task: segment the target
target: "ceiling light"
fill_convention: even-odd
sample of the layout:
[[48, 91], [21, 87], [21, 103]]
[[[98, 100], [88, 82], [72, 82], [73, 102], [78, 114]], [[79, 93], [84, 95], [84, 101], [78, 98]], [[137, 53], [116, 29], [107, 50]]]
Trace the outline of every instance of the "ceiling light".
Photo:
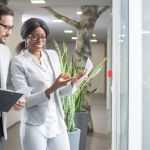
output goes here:
[[120, 43], [123, 43], [123, 39], [121, 39], [117, 41]]
[[143, 29], [142, 34], [150, 34], [150, 31], [146, 30], [144, 30]]
[[125, 34], [119, 34], [119, 37], [125, 37]]
[[96, 37], [96, 34], [91, 35], [94, 37]]
[[91, 39], [91, 42], [97, 42], [97, 40], [95, 39]]
[[73, 33], [73, 31], [71, 30], [64, 30], [64, 33]]
[[54, 21], [53, 19], [53, 22], [58, 23], [62, 23], [63, 21], [59, 19], [55, 19]]
[[77, 40], [77, 37], [73, 37], [70, 39], [74, 40]]
[[81, 15], [82, 13], [82, 11], [77, 11], [76, 13], [77, 15]]
[[126, 27], [124, 24], [122, 28], [125, 29]]
[[30, 0], [31, 3], [35, 4], [42, 3], [46, 3], [45, 0]]

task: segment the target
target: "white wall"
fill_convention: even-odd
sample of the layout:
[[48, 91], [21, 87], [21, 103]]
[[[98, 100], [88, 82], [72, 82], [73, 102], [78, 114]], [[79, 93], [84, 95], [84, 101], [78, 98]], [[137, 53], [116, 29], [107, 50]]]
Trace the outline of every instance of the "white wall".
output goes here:
[[[92, 61], [94, 66], [97, 66], [106, 56], [105, 57], [106, 50], [105, 43], [98, 43], [96, 44], [92, 44]], [[106, 70], [105, 66], [104, 66], [100, 74], [98, 75], [94, 78], [93, 77], [91, 84], [92, 82], [92, 88], [99, 87], [99, 91], [98, 89], [97, 93], [105, 93], [105, 85], [106, 87], [105, 83], [106, 85], [105, 79], [106, 81], [105, 74], [105, 68]]]
[[12, 110], [7, 114], [7, 126], [8, 128], [20, 120], [20, 112], [19, 112]]
[[7, 43], [8, 47], [9, 46], [13, 53], [14, 53], [15, 49], [15, 48], [17, 45], [21, 40], [20, 31], [22, 23], [22, 15], [21, 14], [19, 15], [16, 11], [14, 18], [14, 28], [12, 34]]

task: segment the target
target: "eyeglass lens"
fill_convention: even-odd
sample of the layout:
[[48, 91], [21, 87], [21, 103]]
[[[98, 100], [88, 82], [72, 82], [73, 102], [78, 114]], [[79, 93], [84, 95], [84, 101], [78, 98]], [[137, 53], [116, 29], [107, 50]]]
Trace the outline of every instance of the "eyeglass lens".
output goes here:
[[41, 36], [36, 35], [32, 34], [34, 35], [29, 35], [30, 39], [34, 41], [38, 41], [40, 38], [43, 42], [44, 41], [46, 40], [46, 36], [43, 35]]
[[1, 26], [5, 28], [5, 30], [11, 30], [15, 27], [12, 25], [13, 26], [7, 25], [3, 25], [5, 24], [0, 23]]

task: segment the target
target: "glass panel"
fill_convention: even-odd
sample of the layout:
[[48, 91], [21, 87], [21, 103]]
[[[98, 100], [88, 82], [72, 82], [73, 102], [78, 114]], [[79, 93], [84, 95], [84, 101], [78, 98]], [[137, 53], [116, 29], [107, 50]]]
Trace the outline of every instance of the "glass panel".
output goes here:
[[128, 64], [129, 62], [128, 57], [129, 59], [128, 51], [129, 47], [128, 36], [128, 0], [122, 0], [121, 3], [121, 30], [120, 41], [121, 45], [120, 54], [120, 90], [120, 150], [127, 150], [128, 148], [128, 98], [128, 72], [129, 69]]
[[112, 60], [113, 64], [113, 68], [114, 74], [115, 74], [112, 82], [113, 86], [112, 99], [112, 150], [128, 150], [128, 113], [129, 107], [128, 109], [129, 90], [128, 92], [129, 86], [129, 43], [128, 22], [129, 18], [128, 16], [129, 8], [128, 4], [128, 0], [114, 0], [113, 3], [113, 52], [112, 50], [113, 56]]
[[150, 58], [150, 17], [149, 13], [150, 5], [150, 1], [148, 0], [143, 0], [142, 3], [142, 36], [143, 44], [142, 42], [143, 60], [143, 104], [143, 112], [142, 131], [142, 143], [143, 147], [142, 150], [149, 150], [150, 148], [150, 141], [149, 143], [150, 135], [150, 64], [149, 66]]

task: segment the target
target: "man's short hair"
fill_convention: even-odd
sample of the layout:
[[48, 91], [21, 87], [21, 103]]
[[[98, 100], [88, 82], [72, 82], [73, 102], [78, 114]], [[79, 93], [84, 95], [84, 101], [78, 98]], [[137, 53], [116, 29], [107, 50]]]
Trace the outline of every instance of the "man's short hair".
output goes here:
[[6, 15], [10, 15], [14, 16], [14, 11], [7, 6], [7, 5], [0, 3], [0, 19], [1, 17], [1, 16]]

